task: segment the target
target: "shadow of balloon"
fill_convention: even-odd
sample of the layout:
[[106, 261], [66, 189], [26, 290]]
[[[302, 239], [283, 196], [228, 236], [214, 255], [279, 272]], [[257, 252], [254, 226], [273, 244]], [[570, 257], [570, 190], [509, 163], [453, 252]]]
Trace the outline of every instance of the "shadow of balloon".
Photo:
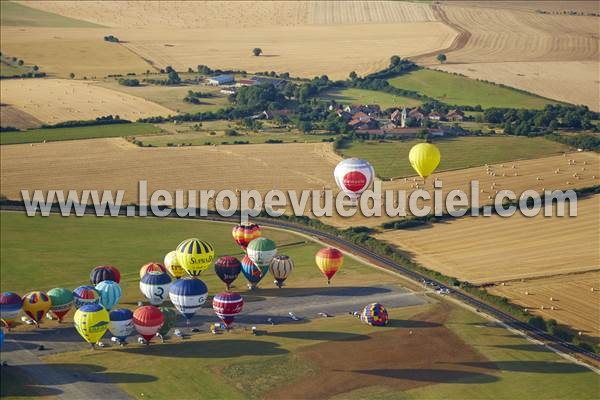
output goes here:
[[492, 375], [471, 371], [452, 370], [440, 369], [374, 369], [372, 370], [358, 370], [352, 371], [357, 373], [381, 377], [436, 383], [449, 383], [472, 384], [490, 383], [498, 381], [500, 379]]
[[579, 365], [567, 362], [534, 361], [497, 361], [495, 362], [465, 362], [460, 364], [474, 367], [506, 371], [517, 372], [546, 373], [554, 374], [561, 373], [577, 373], [590, 372], [587, 368]]
[[314, 340], [323, 341], [361, 341], [370, 339], [370, 337], [365, 335], [343, 332], [317, 331], [289, 331], [287, 332], [272, 332], [267, 335], [271, 336], [294, 339]]
[[408, 320], [394, 319], [390, 319], [389, 327], [404, 328], [412, 329], [425, 328], [433, 328], [442, 326], [442, 324], [434, 322], [425, 321], [417, 320]]
[[42, 327], [34, 330], [23, 332], [10, 332], [10, 338], [20, 343], [25, 342], [45, 343], [48, 342], [81, 342], [81, 338], [73, 326], [65, 324], [65, 326], [56, 328], [46, 328]]
[[[231, 358], [245, 356], [270, 356], [287, 354], [289, 352], [282, 348], [276, 343], [265, 341], [256, 340], [224, 339], [224, 340], [198, 341], [187, 341], [176, 343], [167, 343], [156, 346], [133, 347], [116, 350], [120, 352], [162, 357], [201, 358]], [[221, 336], [227, 336], [226, 332]]]
[[259, 288], [252, 292], [257, 295], [271, 297], [296, 297], [319, 296], [331, 296], [356, 297], [376, 295], [391, 292], [391, 289], [380, 287], [352, 287], [344, 286], [340, 287], [330, 286], [326, 286], [322, 287], [302, 288]]

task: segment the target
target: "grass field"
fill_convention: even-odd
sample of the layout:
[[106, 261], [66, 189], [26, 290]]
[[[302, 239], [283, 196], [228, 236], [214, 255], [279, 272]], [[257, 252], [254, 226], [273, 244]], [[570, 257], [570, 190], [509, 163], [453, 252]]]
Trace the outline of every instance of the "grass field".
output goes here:
[[[505, 218], [499, 216], [485, 217], [466, 217], [417, 229], [390, 230], [377, 235], [378, 238], [398, 246], [414, 255], [415, 259], [428, 268], [477, 284], [502, 282], [503, 281], [594, 270], [600, 265], [600, 256], [595, 246], [590, 246], [588, 239], [598, 237], [600, 233], [599, 219], [600, 195], [591, 196], [577, 201], [577, 216], [569, 217], [544, 217], [543, 213], [531, 218], [523, 216], [518, 213], [511, 217]], [[598, 304], [589, 303], [591, 314]]]
[[334, 100], [339, 103], [346, 105], [353, 104], [378, 104], [383, 109], [395, 107], [399, 108], [406, 107], [416, 107], [422, 104], [419, 100], [407, 97], [397, 96], [383, 92], [378, 92], [378, 91], [351, 88], [327, 92], [324, 96], [319, 96], [319, 98], [327, 100]]
[[488, 289], [491, 293], [509, 298], [514, 302], [526, 308], [535, 314], [543, 317], [547, 320], [554, 319], [562, 324], [568, 325], [577, 330], [600, 339], [600, 313], [596, 312], [600, 306], [600, 269], [592, 272], [577, 273], [544, 278], [529, 279], [522, 281], [514, 281], [506, 282], [504, 286], [496, 285]]
[[[434, 140], [442, 155], [442, 159], [437, 171], [460, 169], [521, 159], [537, 158], [560, 153], [568, 150], [567, 146], [541, 138], [527, 138], [511, 136], [499, 136], [497, 137], [468, 137]], [[411, 140], [409, 141], [391, 141], [383, 143], [375, 142], [354, 142], [347, 148], [342, 150], [342, 154], [346, 157], [357, 157], [367, 159], [372, 163], [378, 176], [382, 178], [412, 176], [415, 172], [407, 161], [409, 151], [420, 140]]]
[[498, 107], [540, 109], [547, 105], [557, 102], [507, 88], [498, 86], [489, 83], [481, 82], [461, 76], [428, 69], [422, 69], [393, 78], [389, 80], [391, 85], [402, 89], [416, 91], [449, 104], [475, 106], [480, 104], [483, 108]]
[[4, 132], [0, 134], [0, 145], [25, 143], [29, 143], [84, 139], [115, 137], [125, 137], [137, 135], [145, 135], [160, 132], [160, 128], [148, 123], [133, 123], [127, 124], [104, 125], [68, 128], [42, 129], [35, 129], [22, 132]]
[[[81, 379], [99, 379], [116, 384], [132, 397], [149, 399], [185, 397], [191, 393], [201, 393], [204, 398], [280, 398], [281, 393], [297, 394], [298, 385], [320, 398], [338, 395], [347, 398], [363, 398], [377, 393], [378, 398], [417, 397], [422, 391], [435, 398], [463, 399], [466, 392], [482, 398], [499, 398], [499, 393], [510, 393], [512, 399], [528, 398], [533, 394], [555, 398], [593, 398], [598, 378], [585, 368], [566, 362], [553, 353], [534, 345], [477, 315], [450, 304], [435, 302], [429, 305], [390, 310], [393, 325], [385, 329], [370, 327], [347, 315], [312, 320], [305, 323], [258, 326], [266, 332], [256, 337], [239, 328], [225, 335], [196, 334], [184, 341], [169, 339], [165, 345], [154, 343], [148, 347], [132, 343], [126, 348], [114, 347], [95, 351], [83, 350], [79, 342], [73, 344], [73, 351], [59, 352], [43, 357], [44, 362], [69, 373], [69, 382], [77, 383]], [[159, 260], [183, 237], [197, 236], [213, 242], [219, 255], [241, 253], [231, 238], [231, 225], [189, 220], [170, 220], [133, 218], [62, 218], [58, 216], [29, 218], [20, 213], [1, 212], [1, 290], [23, 291], [58, 286], [72, 287], [86, 283], [90, 268], [97, 264], [116, 264], [122, 273], [123, 302], [130, 306], [142, 298], [138, 288], [138, 267], [147, 261]], [[315, 244], [285, 245], [302, 239], [290, 233], [265, 229], [262, 234], [275, 240], [282, 250], [295, 260], [296, 266], [286, 288], [327, 286], [314, 265]], [[334, 279], [334, 285], [352, 286], [398, 281], [393, 277], [347, 258], [344, 267]], [[34, 386], [30, 394], [53, 394], [42, 386], [37, 386], [15, 366], [2, 369], [2, 397], [24, 396], [24, 387]], [[223, 286], [210, 270], [202, 276], [212, 294]], [[304, 381], [315, 381], [316, 376], [339, 384], [305, 386]], [[261, 290], [254, 296], [244, 294], [248, 300], [260, 301]], [[235, 289], [245, 291], [239, 277]], [[44, 322], [45, 327], [56, 326], [56, 322]], [[325, 368], [338, 360], [336, 368]]]
[[20, 26], [43, 27], [59, 27], [63, 28], [82, 27], [101, 27], [100, 25], [80, 20], [67, 17], [57, 14], [25, 6], [12, 1], [2, 1], [0, 4], [0, 24], [3, 26]]
[[134, 121], [140, 118], [155, 116], [167, 116], [175, 113], [171, 110], [160, 105], [138, 97], [94, 85], [90, 81], [78, 80], [54, 79], [11, 79], [3, 82], [1, 89], [2, 98], [3, 102], [29, 114], [46, 123], [51, 124], [71, 120], [86, 120], [108, 115], [118, 115], [122, 118]]

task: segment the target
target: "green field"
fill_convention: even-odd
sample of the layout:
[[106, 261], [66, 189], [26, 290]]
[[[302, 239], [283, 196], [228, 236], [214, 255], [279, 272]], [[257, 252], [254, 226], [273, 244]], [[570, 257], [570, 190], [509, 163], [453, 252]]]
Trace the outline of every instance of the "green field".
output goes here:
[[86, 139], [116, 137], [126, 137], [130, 136], [151, 134], [160, 132], [160, 128], [148, 123], [133, 123], [129, 124], [122, 124], [102, 125], [78, 127], [66, 128], [36, 129], [20, 132], [4, 132], [0, 133], [0, 145], [43, 142], [44, 141], [56, 141]]
[[66, 28], [79, 27], [101, 27], [100, 25], [55, 14], [39, 10], [10, 1], [2, 0], [0, 3], [0, 25], [5, 26], [21, 26], [44, 27], [62, 27]]
[[452, 105], [458, 105], [473, 106], [480, 105], [484, 108], [496, 107], [542, 109], [547, 104], [554, 104], [558, 102], [512, 89], [474, 80], [466, 77], [428, 69], [421, 69], [416, 71], [390, 79], [389, 83], [393, 86], [403, 89], [415, 91]]
[[416, 99], [400, 96], [396, 96], [388, 93], [371, 90], [358, 89], [353, 88], [331, 91], [319, 97], [321, 99], [328, 100], [334, 100], [339, 103], [346, 105], [355, 104], [359, 104], [363, 105], [370, 104], [376, 104], [380, 106], [382, 110], [394, 107], [398, 108], [407, 107], [415, 107], [422, 104], [422, 102]]
[[[495, 137], [466, 137], [442, 139], [437, 139], [433, 142], [439, 147], [442, 157], [440, 164], [437, 171], [460, 169], [521, 159], [536, 158], [557, 154], [567, 150], [567, 146], [541, 138], [532, 138], [509, 136], [499, 136]], [[399, 141], [377, 142], [373, 141], [359, 142], [354, 142], [347, 148], [340, 150], [345, 157], [357, 157], [367, 159], [372, 163], [378, 176], [382, 178], [409, 176], [416, 174], [407, 161], [410, 148], [421, 141], [416, 139], [408, 141]]]
[[20, 75], [24, 73], [28, 73], [32, 69], [24, 66], [12, 65], [8, 63], [3, 60], [0, 64], [0, 77], [11, 77], [16, 75]]
[[[75, 384], [82, 374], [116, 384], [134, 398], [159, 399], [199, 397], [214, 399], [265, 398], [272, 390], [312, 375], [318, 385], [319, 370], [313, 360], [302, 356], [304, 350], [323, 343], [354, 343], [358, 346], [373, 339], [373, 334], [396, 329], [405, 331], [413, 316], [435, 307], [436, 302], [422, 306], [390, 310], [393, 319], [391, 328], [382, 329], [368, 326], [345, 314], [299, 324], [261, 325], [266, 334], [255, 336], [239, 328], [225, 335], [197, 334], [184, 341], [171, 339], [164, 345], [155, 343], [147, 347], [131, 343], [128, 347], [97, 350], [78, 350], [57, 353], [43, 357], [44, 361], [70, 373]], [[21, 293], [58, 286], [71, 288], [87, 283], [89, 270], [97, 264], [114, 264], [121, 270], [125, 304], [131, 308], [142, 298], [138, 288], [140, 266], [148, 261], [159, 260], [184, 237], [199, 237], [211, 242], [220, 254], [242, 255], [231, 239], [231, 225], [194, 220], [130, 218], [64, 217], [57, 216], [28, 218], [22, 213], [0, 212], [0, 286], [2, 291], [9, 290]], [[429, 382], [427, 386], [401, 392], [401, 398], [449, 398], [524, 399], [534, 397], [561, 399], [592, 399], [597, 393], [598, 377], [587, 369], [564, 361], [556, 355], [472, 313], [455, 306], [449, 306], [451, 311], [444, 326], [490, 360], [482, 365], [490, 371], [463, 382], [459, 379], [444, 383]], [[287, 232], [264, 229], [262, 234], [277, 241], [281, 253], [289, 254], [295, 261], [295, 268], [284, 289], [260, 289], [252, 295], [248, 293], [240, 275], [235, 290], [242, 291], [247, 301], [261, 301], [262, 296], [278, 296], [295, 287], [326, 287], [325, 281], [314, 265], [314, 254], [320, 246], [312, 243], [297, 243], [305, 239]], [[345, 265], [332, 281], [335, 286], [371, 285], [375, 283], [396, 283], [399, 279], [347, 258]], [[38, 395], [58, 395], [43, 386], [36, 386], [18, 367], [2, 368], [1, 391], [3, 398]], [[370, 398], [397, 399], [400, 393], [384, 384], [345, 393], [340, 398]], [[201, 278], [207, 283], [210, 293], [222, 290], [223, 285], [210, 270]], [[426, 357], [430, 342], [420, 344]], [[438, 370], [450, 370], [453, 366], [439, 364]], [[266, 279], [260, 286], [268, 288], [273, 285]], [[420, 336], [419, 325], [414, 325], [415, 335]], [[42, 326], [56, 326], [56, 322], [45, 322]]]

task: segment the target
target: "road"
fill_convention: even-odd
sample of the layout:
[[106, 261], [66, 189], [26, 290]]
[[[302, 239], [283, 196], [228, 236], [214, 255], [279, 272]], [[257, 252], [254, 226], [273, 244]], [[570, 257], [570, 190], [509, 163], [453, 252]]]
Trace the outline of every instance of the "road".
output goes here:
[[[451, 297], [471, 306], [503, 323], [507, 326], [523, 333], [534, 339], [544, 343], [550, 348], [557, 352], [566, 354], [578, 359], [591, 360], [600, 363], [600, 355], [588, 352], [570, 343], [561, 340], [545, 332], [533, 327], [502, 311], [457, 288], [449, 288], [444, 284], [418, 272], [403, 266], [389, 259], [340, 237], [300, 224], [273, 218], [252, 218], [259, 225], [285, 229], [294, 232], [303, 234], [336, 247], [344, 251], [362, 258], [377, 266], [394, 271], [419, 283], [424, 280], [432, 282], [441, 288], [452, 289]], [[206, 220], [234, 223], [239, 222], [239, 216], [224, 217], [214, 212], [210, 212], [207, 217], [183, 217], [191, 219], [200, 218]], [[1, 204], [0, 210], [20, 211], [25, 212], [23, 204]], [[94, 215], [94, 208], [87, 207], [85, 213]], [[168, 218], [180, 218], [173, 210]], [[53, 212], [60, 213], [59, 207], [53, 207]], [[126, 210], [121, 208], [121, 214], [126, 216]]]

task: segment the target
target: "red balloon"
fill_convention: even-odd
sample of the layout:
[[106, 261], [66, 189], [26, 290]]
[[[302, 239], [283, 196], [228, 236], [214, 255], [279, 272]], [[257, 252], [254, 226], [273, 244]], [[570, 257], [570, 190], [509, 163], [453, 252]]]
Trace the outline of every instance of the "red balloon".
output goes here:
[[148, 305], [136, 309], [133, 314], [133, 323], [138, 333], [149, 343], [164, 323], [164, 317], [161, 311], [155, 306]]
[[164, 264], [151, 262], [141, 267], [140, 272], [140, 278], [143, 278], [146, 273], [151, 272], [155, 272], [168, 273], [167, 268], [163, 265]]
[[214, 296], [212, 306], [213, 304], [213, 309], [218, 317], [223, 321], [227, 328], [233, 323], [235, 316], [241, 312], [244, 304], [243, 298], [237, 293], [233, 292], [222, 292]]

